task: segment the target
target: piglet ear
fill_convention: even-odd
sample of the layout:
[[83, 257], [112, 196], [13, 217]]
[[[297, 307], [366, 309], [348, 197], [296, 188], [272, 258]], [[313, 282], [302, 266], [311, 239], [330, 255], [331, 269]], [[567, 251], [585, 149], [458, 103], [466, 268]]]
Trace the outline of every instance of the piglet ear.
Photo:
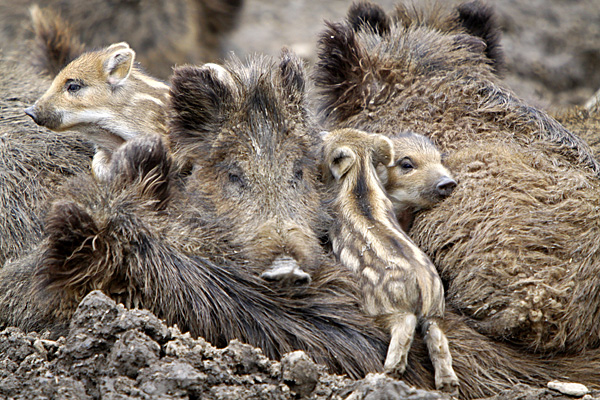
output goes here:
[[328, 161], [330, 171], [333, 177], [338, 181], [346, 174], [351, 167], [355, 164], [357, 157], [356, 153], [351, 149], [345, 146], [341, 146], [334, 149], [331, 154]]
[[393, 143], [388, 137], [378, 134], [372, 134], [371, 138], [373, 146], [373, 163], [375, 167], [379, 164], [383, 164], [384, 166], [389, 167], [393, 166], [395, 161], [395, 156]]
[[104, 71], [107, 77], [107, 81], [112, 85], [120, 85], [128, 78], [133, 68], [135, 57], [135, 53], [126, 42], [121, 42], [110, 46], [106, 49], [107, 53], [103, 66]]
[[225, 117], [225, 110], [233, 101], [232, 87], [233, 81], [230, 72], [221, 66], [209, 63], [201, 67], [187, 66], [175, 68], [171, 81], [171, 111], [170, 126], [174, 139], [191, 139], [204, 137], [206, 133], [215, 131], [219, 129]]

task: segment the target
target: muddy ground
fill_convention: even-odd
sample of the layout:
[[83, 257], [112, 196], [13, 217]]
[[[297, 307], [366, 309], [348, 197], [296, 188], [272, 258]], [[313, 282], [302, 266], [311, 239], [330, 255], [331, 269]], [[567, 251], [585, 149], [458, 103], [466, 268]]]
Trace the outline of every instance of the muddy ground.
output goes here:
[[[260, 350], [234, 340], [225, 349], [217, 349], [202, 339], [193, 339], [187, 334], [181, 334], [176, 327], [168, 327], [150, 312], [143, 310], [127, 310], [96, 290], [84, 298], [73, 318], [68, 335], [54, 341], [34, 333], [25, 334], [16, 328], [9, 328], [0, 333], [0, 398], [15, 399], [207, 399], [231, 400], [252, 399], [291, 400], [295, 399], [410, 400], [426, 400], [449, 399], [445, 395], [432, 391], [418, 390], [382, 374], [371, 374], [357, 381], [326, 373], [323, 367], [315, 364], [302, 351], [287, 354], [280, 362], [267, 359]], [[555, 400], [573, 398], [549, 389], [518, 386], [489, 400]], [[600, 399], [600, 391], [587, 395], [586, 400]]]
[[[503, 32], [502, 44], [505, 50], [508, 69], [504, 80], [518, 95], [541, 107], [560, 106], [584, 103], [600, 86], [600, 2], [596, 0], [496, 0], [486, 2], [496, 9]], [[339, 21], [344, 17], [351, 0], [247, 0], [238, 28], [229, 39], [226, 47], [237, 54], [262, 53], [277, 55], [282, 46], [289, 46], [307, 59], [310, 66], [315, 60], [316, 43], [324, 20]], [[398, 0], [376, 0], [387, 12], [393, 9]], [[458, 0], [447, 0], [458, 4]]]
[[[97, 292], [84, 298], [73, 320], [69, 335], [56, 341], [35, 333], [26, 334], [12, 327], [0, 333], [0, 399], [293, 399], [297, 398], [374, 400], [383, 399], [443, 399], [439, 393], [416, 390], [382, 375], [371, 375], [359, 382], [328, 374], [300, 353], [293, 353], [279, 362], [266, 359], [258, 349], [236, 342], [223, 349], [216, 349], [201, 339], [195, 340], [164, 324], [149, 312], [138, 310], [128, 311]], [[553, 108], [584, 103], [600, 86], [600, 3], [596, 0], [497, 0], [492, 3], [497, 9], [504, 33], [503, 42], [508, 64], [505, 82], [519, 95], [538, 107]], [[335, 20], [342, 18], [350, 2], [346, 0], [247, 0], [239, 28], [226, 42], [226, 48], [241, 56], [254, 52], [276, 55], [284, 44], [302, 55], [311, 66], [314, 62], [316, 41], [324, 19]], [[493, 399], [562, 399], [573, 398], [549, 389], [517, 386], [512, 390], [498, 395]], [[393, 9], [394, 0], [380, 0], [380, 4], [387, 10]], [[600, 393], [593, 392], [586, 399], [600, 399]]]

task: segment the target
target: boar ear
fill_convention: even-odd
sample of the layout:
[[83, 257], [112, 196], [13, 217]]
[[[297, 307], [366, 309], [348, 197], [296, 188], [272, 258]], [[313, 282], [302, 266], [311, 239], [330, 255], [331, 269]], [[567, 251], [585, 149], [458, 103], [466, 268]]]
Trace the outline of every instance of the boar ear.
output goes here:
[[390, 21], [385, 12], [379, 5], [364, 1], [357, 3], [353, 3], [348, 12], [347, 20], [354, 30], [357, 31], [368, 27], [380, 35], [383, 35], [389, 32], [390, 26]]
[[349, 148], [345, 146], [341, 146], [333, 150], [330, 161], [329, 166], [331, 173], [335, 179], [339, 181], [354, 164], [356, 161], [357, 157], [355, 152]]
[[337, 120], [343, 120], [359, 111], [362, 103], [360, 87], [364, 84], [363, 78], [367, 72], [363, 69], [368, 67], [368, 58], [363, 56], [363, 52], [357, 42], [355, 31], [344, 25], [333, 23], [327, 23], [327, 28], [321, 35], [319, 41], [318, 60], [314, 74], [314, 79], [322, 97], [321, 110], [325, 117], [335, 116]]
[[118, 85], [124, 82], [129, 76], [131, 72], [135, 58], [135, 53], [126, 42], [121, 42], [110, 46], [107, 48], [108, 56], [104, 62], [103, 66], [108, 82], [112, 85]]
[[504, 69], [505, 63], [504, 54], [500, 44], [501, 33], [495, 12], [492, 7], [483, 3], [479, 0], [475, 0], [461, 4], [457, 7], [459, 24], [471, 35], [481, 38], [485, 44], [485, 54], [496, 73], [502, 73]]
[[372, 134], [371, 138], [373, 146], [373, 163], [375, 167], [379, 164], [382, 164], [387, 167], [390, 167], [394, 165], [395, 157], [393, 142], [387, 137], [379, 134]]
[[171, 137], [175, 139], [196, 138], [200, 135], [217, 130], [223, 122], [226, 106], [233, 102], [233, 96], [231, 88], [233, 84], [233, 79], [228, 71], [221, 66], [209, 63], [201, 67], [186, 66], [175, 68], [171, 81], [171, 118], [170, 122], [172, 130]]
[[287, 92], [288, 96], [297, 101], [301, 101], [304, 97], [305, 87], [305, 77], [304, 68], [301, 60], [292, 52], [288, 49], [284, 47], [281, 53], [281, 60], [279, 67], [281, 72], [282, 82], [283, 86]]
[[114, 182], [121, 187], [129, 187], [136, 184], [140, 193], [144, 198], [155, 202], [155, 209], [161, 209], [165, 207], [170, 198], [171, 192], [171, 175], [172, 161], [164, 139], [159, 134], [148, 134], [138, 136], [122, 145], [113, 153], [110, 165], [110, 174]]
[[77, 290], [76, 286], [85, 286], [93, 277], [92, 273], [94, 260], [97, 254], [102, 254], [105, 250], [94, 240], [99, 230], [92, 217], [78, 205], [72, 202], [59, 202], [53, 204], [46, 218], [45, 226], [48, 243], [37, 273], [42, 279], [44, 285], [58, 290]]

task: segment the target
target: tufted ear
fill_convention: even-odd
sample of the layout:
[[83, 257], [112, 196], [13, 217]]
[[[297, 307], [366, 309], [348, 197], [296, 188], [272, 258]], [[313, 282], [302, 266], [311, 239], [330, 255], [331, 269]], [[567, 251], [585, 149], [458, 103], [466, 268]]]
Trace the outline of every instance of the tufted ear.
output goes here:
[[176, 143], [180, 139], [195, 139], [204, 138], [206, 134], [218, 130], [226, 115], [226, 110], [233, 103], [232, 84], [233, 80], [230, 73], [221, 66], [209, 63], [201, 67], [186, 66], [175, 68], [171, 81], [171, 112], [169, 124], [173, 139]]
[[297, 102], [302, 102], [304, 98], [305, 88], [305, 81], [306, 81], [304, 69], [301, 59], [296, 56], [292, 51], [284, 47], [281, 53], [281, 61], [279, 65], [280, 73], [281, 73], [282, 85], [289, 97]]
[[389, 32], [390, 26], [390, 21], [384, 10], [379, 5], [365, 1], [360, 1], [360, 2], [352, 4], [348, 12], [347, 20], [354, 30], [354, 31], [358, 31], [362, 29], [369, 28], [380, 35], [383, 35]]
[[329, 168], [334, 178], [338, 181], [346, 174], [351, 167], [355, 164], [357, 157], [356, 153], [351, 149], [345, 146], [341, 146], [334, 149], [331, 154], [329, 161]]
[[157, 134], [145, 134], [128, 141], [117, 149], [112, 156], [111, 162], [109, 167], [111, 179], [122, 187], [128, 187], [135, 184], [140, 188], [140, 195], [146, 199], [155, 201], [155, 209], [161, 209], [165, 207], [171, 195], [171, 178], [172, 160], [164, 138]]
[[107, 54], [103, 62], [103, 69], [108, 81], [111, 85], [120, 85], [128, 78], [133, 68], [135, 57], [135, 53], [126, 42], [120, 42], [122, 43], [117, 43], [110, 46], [105, 50]]
[[359, 111], [363, 100], [357, 93], [362, 93], [361, 87], [365, 84], [363, 77], [367, 74], [366, 68], [369, 68], [369, 59], [364, 56], [356, 38], [356, 32], [349, 26], [328, 22], [326, 30], [322, 33], [319, 41], [318, 60], [314, 74], [314, 80], [322, 95], [321, 110], [325, 118], [333, 116], [338, 120], [343, 120]]
[[47, 245], [38, 269], [37, 274], [43, 280], [43, 285], [53, 289], [68, 291], [87, 286], [89, 282], [98, 279], [100, 270], [93, 268], [94, 261], [98, 254], [103, 254], [105, 250], [95, 239], [99, 230], [91, 215], [80, 206], [72, 202], [59, 201], [53, 204], [46, 217], [45, 226], [47, 237]]
[[379, 134], [371, 134], [370, 137], [372, 141], [373, 151], [373, 163], [376, 168], [378, 164], [382, 164], [387, 167], [390, 167], [394, 165], [395, 158], [393, 142], [387, 137]]
[[500, 44], [501, 33], [495, 12], [491, 6], [485, 4], [479, 0], [475, 0], [461, 4], [457, 7], [458, 15], [458, 23], [471, 35], [481, 38], [485, 44], [484, 52], [493, 68], [496, 73], [502, 73], [505, 66], [504, 54]]

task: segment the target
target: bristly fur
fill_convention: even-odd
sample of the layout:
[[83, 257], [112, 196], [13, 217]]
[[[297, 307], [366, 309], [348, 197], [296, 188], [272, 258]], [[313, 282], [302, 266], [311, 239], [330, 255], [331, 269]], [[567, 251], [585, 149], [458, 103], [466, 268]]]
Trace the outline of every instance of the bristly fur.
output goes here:
[[175, 142], [181, 141], [181, 145], [186, 148], [194, 145], [194, 141], [201, 139], [193, 137], [185, 138], [184, 132], [194, 131], [205, 132], [215, 131], [217, 125], [225, 118], [224, 110], [225, 104], [231, 103], [233, 96], [230, 89], [213, 75], [209, 69], [201, 69], [191, 66], [176, 68], [171, 79], [171, 120], [177, 120], [176, 124], [171, 123], [169, 131]]
[[459, 15], [458, 20], [468, 33], [482, 38], [486, 44], [485, 53], [497, 74], [503, 73], [505, 68], [505, 63], [503, 51], [500, 44], [500, 30], [496, 15], [491, 6], [483, 3], [479, 0], [464, 3], [458, 6], [457, 10]]
[[355, 31], [369, 27], [380, 35], [388, 34], [390, 27], [390, 21], [384, 10], [376, 4], [366, 2], [365, 0], [357, 3], [353, 3], [348, 12], [348, 21]]
[[[447, 330], [455, 369], [466, 390], [461, 390], [463, 396], [519, 382], [545, 386], [547, 376], [563, 376], [596, 387], [598, 382], [600, 332], [600, 299], [598, 295], [600, 259], [600, 205], [598, 197], [600, 165], [587, 144], [544, 112], [525, 103], [500, 83], [483, 43], [492, 37], [487, 11], [462, 10], [470, 28], [461, 25], [456, 7], [438, 3], [424, 11], [399, 5], [388, 34], [379, 36], [371, 29], [353, 30], [350, 23], [328, 24], [320, 39], [319, 61], [314, 71], [325, 126], [332, 128], [354, 128], [390, 136], [403, 129], [424, 133], [449, 157], [445, 161], [460, 183], [450, 197], [433, 208], [418, 214], [410, 234], [419, 247], [429, 255], [446, 285], [446, 303], [466, 318]], [[375, 93], [364, 91], [363, 81], [377, 88], [371, 79], [380, 75], [383, 70], [387, 79], [377, 79], [380, 90]], [[469, 352], [496, 347], [487, 359], [474, 359]], [[340, 64], [340, 55], [361, 53], [361, 63], [345, 57], [346, 65]], [[475, 377], [473, 370], [483, 371]]]
[[33, 62], [39, 70], [53, 77], [64, 67], [83, 52], [84, 48], [68, 23], [62, 19], [59, 14], [48, 8], [42, 9], [35, 4], [30, 10], [35, 38], [35, 50], [36, 56]]
[[[193, 207], [179, 203], [166, 214], [156, 209], [155, 193], [148, 195], [147, 183], [169, 178], [167, 174], [159, 179], [153, 176], [156, 167], [145, 176], [143, 166], [139, 174], [119, 173], [108, 188], [103, 188], [88, 177], [75, 182], [63, 200], [55, 205], [47, 226], [49, 237], [38, 273], [41, 287], [63, 297], [66, 304], [73, 304], [90, 290], [99, 289], [130, 306], [148, 308], [167, 321], [223, 347], [234, 337], [262, 348], [269, 357], [278, 358], [287, 352], [298, 349], [306, 350], [317, 362], [326, 364], [334, 371], [358, 377], [380, 369], [385, 346], [383, 334], [366, 326], [371, 322], [359, 312], [354, 287], [339, 275], [338, 268], [325, 263], [309, 288], [271, 289], [250, 271], [251, 259], [241, 264], [228, 254], [227, 245], [211, 225], [198, 224]], [[125, 157], [141, 153], [130, 148], [140, 145], [140, 140], [127, 142]], [[126, 168], [137, 165], [129, 161], [118, 164]], [[157, 150], [153, 160], [162, 155]], [[131, 182], [127, 176], [138, 176]], [[141, 142], [142, 149], [149, 147]]]
[[[349, 27], [339, 24], [326, 22], [328, 28], [320, 38], [319, 43], [323, 52], [330, 51], [327, 58], [321, 58], [317, 65], [323, 73], [315, 75], [315, 81], [317, 85], [332, 89], [323, 95], [328, 97], [325, 102], [327, 106], [322, 109], [325, 119], [338, 115], [341, 120], [346, 116], [355, 114], [362, 108], [364, 108], [368, 93], [365, 93], [365, 86], [375, 78], [363, 73], [368, 71], [370, 62], [357, 45], [355, 32]], [[348, 96], [356, 92], [364, 93], [364, 96]]]
[[8, 57], [0, 55], [0, 108], [2, 112], [0, 123], [0, 222], [2, 233], [0, 237], [0, 269], [8, 259], [16, 259], [23, 255], [40, 242], [43, 234], [43, 218], [49, 207], [49, 198], [63, 182], [73, 175], [88, 172], [93, 149], [91, 145], [82, 138], [69, 132], [63, 133], [54, 133], [33, 123], [23, 111], [23, 105], [34, 101], [41, 93], [42, 88], [49, 84], [32, 66], [20, 60], [12, 60]]
[[[371, 120], [379, 107], [403, 93], [410, 94], [412, 90], [417, 90], [421, 81], [428, 80], [434, 101], [442, 108], [434, 112], [434, 117], [443, 112], [443, 108], [452, 108], [450, 103], [444, 102], [444, 90], [454, 82], [469, 90], [472, 95], [448, 100], [464, 103], [460, 107], [476, 110], [485, 110], [493, 120], [502, 119], [502, 115], [514, 114], [515, 122], [535, 135], [542, 135], [550, 141], [555, 149], [576, 162], [586, 164], [600, 175], [600, 165], [591, 153], [588, 145], [545, 114], [525, 104], [506, 89], [501, 86], [490, 61], [484, 53], [486, 46], [477, 44], [481, 39], [465, 34], [464, 28], [459, 23], [454, 10], [438, 3], [428, 8], [429, 14], [418, 9], [398, 6], [388, 35], [380, 36], [371, 29], [354, 31], [348, 22], [344, 24], [328, 23], [319, 41], [319, 60], [314, 71], [314, 78], [321, 98], [319, 110], [326, 121], [344, 121], [357, 118], [362, 112]], [[493, 37], [494, 33], [488, 32], [485, 37]], [[415, 81], [415, 75], [424, 78]], [[523, 135], [523, 140], [528, 140], [529, 136]]]
[[[286, 52], [279, 61], [256, 57], [244, 64], [235, 59], [224, 67], [209, 65], [196, 68], [186, 67], [176, 74], [173, 96], [185, 119], [174, 112], [169, 123], [179, 133], [169, 140], [188, 160], [191, 172], [184, 179], [174, 175], [166, 149], [151, 136], [139, 136], [126, 142], [114, 154], [107, 180], [100, 182], [88, 175], [69, 182], [48, 218], [47, 237], [31, 259], [14, 266], [28, 273], [37, 295], [25, 296], [31, 310], [41, 308], [36, 299], [50, 296], [53, 307], [25, 320], [10, 310], [14, 300], [0, 296], [0, 323], [8, 319], [19, 326], [42, 325], [46, 320], [49, 327], [63, 326], [80, 299], [91, 290], [99, 289], [130, 307], [146, 307], [168, 322], [222, 347], [235, 338], [262, 348], [267, 356], [275, 358], [299, 348], [332, 371], [358, 377], [382, 369], [386, 338], [360, 310], [356, 286], [322, 248], [319, 240], [329, 219], [322, 207], [321, 187], [317, 178], [316, 153], [320, 141], [316, 124], [310, 119], [304, 103], [304, 72], [298, 59]], [[311, 273], [310, 285], [288, 286], [262, 280], [257, 272], [283, 258]], [[207, 114], [200, 112], [210, 101], [230, 111], [227, 118], [206, 125]], [[207, 96], [196, 96], [203, 85], [213, 86], [203, 89]]]

